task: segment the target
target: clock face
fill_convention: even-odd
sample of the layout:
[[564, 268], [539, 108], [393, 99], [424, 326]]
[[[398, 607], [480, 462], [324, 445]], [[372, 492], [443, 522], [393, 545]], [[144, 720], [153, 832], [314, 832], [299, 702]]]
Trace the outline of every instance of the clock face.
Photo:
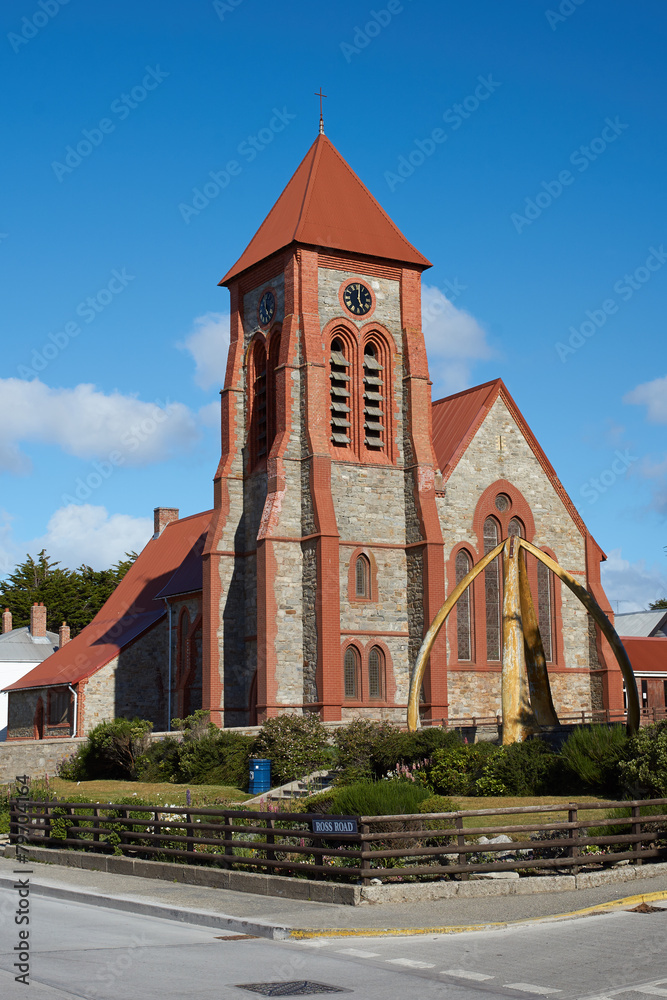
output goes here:
[[343, 299], [345, 305], [349, 311], [356, 315], [364, 315], [369, 312], [372, 307], [372, 297], [368, 288], [359, 282], [352, 282], [345, 287]]
[[274, 294], [270, 291], [266, 291], [261, 298], [258, 311], [259, 319], [261, 325], [266, 325], [270, 323], [274, 315], [275, 311], [276, 302]]

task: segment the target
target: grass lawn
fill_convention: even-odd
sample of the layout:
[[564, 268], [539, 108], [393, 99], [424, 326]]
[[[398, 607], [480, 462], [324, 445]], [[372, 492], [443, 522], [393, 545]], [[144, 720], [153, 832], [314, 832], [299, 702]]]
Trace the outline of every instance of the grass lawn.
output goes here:
[[[572, 802], [588, 803], [609, 801], [601, 797], [590, 795], [572, 795], [566, 796], [520, 797], [452, 797], [460, 810], [498, 809], [498, 813], [492, 815], [467, 817], [464, 821], [464, 828], [489, 827], [566, 822], [568, 818], [567, 814], [568, 804]], [[502, 815], [502, 809], [512, 807], [525, 807], [550, 804], [562, 805], [562, 810], [520, 815], [520, 814]], [[602, 819], [607, 813], [606, 809], [579, 810], [578, 819]]]
[[169, 782], [155, 783], [114, 780], [68, 781], [52, 777], [49, 781], [49, 790], [65, 801], [72, 795], [86, 796], [90, 802], [113, 803], [120, 797], [131, 797], [135, 793], [138, 798], [151, 801], [158, 805], [185, 805], [187, 788], [191, 793], [191, 805], [196, 806], [213, 806], [241, 802], [251, 797], [234, 787], [218, 785], [197, 785], [175, 784]]

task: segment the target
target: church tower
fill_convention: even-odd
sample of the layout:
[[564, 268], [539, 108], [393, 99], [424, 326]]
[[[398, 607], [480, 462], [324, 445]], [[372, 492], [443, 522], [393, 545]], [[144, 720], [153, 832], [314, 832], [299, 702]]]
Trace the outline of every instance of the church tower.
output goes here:
[[[426, 629], [444, 600], [443, 539], [436, 506], [436, 462], [432, 447], [430, 386], [421, 320], [421, 272], [431, 266], [396, 227], [328, 139], [320, 133], [241, 257], [219, 283], [230, 290], [231, 338], [221, 408], [221, 456], [214, 482], [214, 516], [204, 551], [203, 706], [219, 726], [243, 725], [286, 712], [317, 711], [324, 721], [361, 716], [404, 720], [411, 671]], [[438, 719], [448, 714], [445, 657], [442, 645], [432, 656], [423, 691], [423, 713]]]

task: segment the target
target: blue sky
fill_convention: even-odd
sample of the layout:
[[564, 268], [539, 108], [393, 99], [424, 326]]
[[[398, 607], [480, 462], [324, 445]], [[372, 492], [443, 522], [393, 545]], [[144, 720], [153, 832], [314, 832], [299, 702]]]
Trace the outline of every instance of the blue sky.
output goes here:
[[0, 262], [3, 328], [0, 392], [0, 573], [43, 546], [66, 564], [107, 565], [150, 537], [153, 506], [178, 506], [184, 515], [209, 507], [218, 454], [217, 403], [225, 351], [228, 293], [216, 283], [243, 250], [317, 134], [319, 85], [324, 88], [326, 133], [405, 234], [435, 265], [425, 276], [426, 334], [436, 397], [501, 375], [598, 541], [609, 555], [604, 579], [615, 608], [630, 611], [667, 592], [667, 452], [667, 377], [663, 307], [667, 285], [665, 43], [667, 12], [661, 0], [513, 0], [339, 2], [328, 6], [297, 0], [282, 6], [262, 0], [162, 0], [89, 5], [80, 0], [6, 0], [0, 12], [0, 75], [4, 95]]

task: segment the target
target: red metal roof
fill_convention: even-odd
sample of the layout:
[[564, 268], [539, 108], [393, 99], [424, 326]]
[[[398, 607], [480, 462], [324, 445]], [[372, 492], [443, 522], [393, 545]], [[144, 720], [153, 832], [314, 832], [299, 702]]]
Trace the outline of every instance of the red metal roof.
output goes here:
[[498, 387], [502, 385], [502, 381], [497, 379], [436, 401], [432, 403], [433, 447], [444, 479], [446, 480], [461, 456], [498, 394]]
[[515, 402], [501, 379], [497, 379], [432, 403], [433, 446], [444, 482], [446, 482], [497, 398], [501, 397], [549, 480], [583, 535], [588, 534], [585, 524]]
[[[191, 566], [193, 561], [200, 560], [212, 512], [211, 510], [169, 523], [159, 537], [151, 539], [92, 622], [67, 644], [8, 687], [7, 691], [75, 683], [90, 676], [110, 661], [126, 646], [162, 618], [166, 611], [160, 592], [171, 590], [169, 584], [181, 571], [183, 566]], [[195, 578], [189, 573], [189, 583]]]
[[244, 270], [295, 242], [393, 260], [426, 268], [431, 266], [430, 262], [410, 244], [326, 136], [319, 134], [273, 207], [244, 252], [219, 284], [225, 285]]
[[634, 672], [667, 672], [667, 637], [623, 637], [622, 641], [631, 663]]

